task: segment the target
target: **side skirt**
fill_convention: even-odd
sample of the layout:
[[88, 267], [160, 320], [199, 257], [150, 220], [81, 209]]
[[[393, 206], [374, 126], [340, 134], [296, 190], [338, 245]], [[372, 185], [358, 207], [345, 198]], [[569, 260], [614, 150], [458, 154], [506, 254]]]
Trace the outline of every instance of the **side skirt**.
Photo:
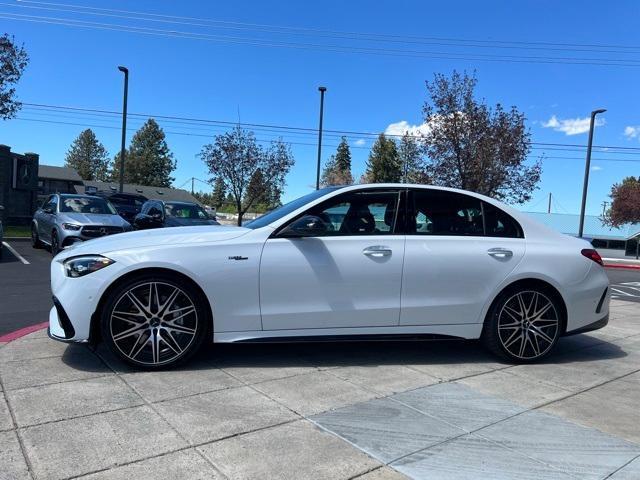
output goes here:
[[481, 322], [473, 324], [416, 326], [376, 327], [316, 329], [251, 331], [237, 332], [214, 332], [214, 343], [260, 343], [271, 342], [275, 343], [304, 342], [371, 341], [426, 340], [449, 339], [479, 339], [483, 328]]

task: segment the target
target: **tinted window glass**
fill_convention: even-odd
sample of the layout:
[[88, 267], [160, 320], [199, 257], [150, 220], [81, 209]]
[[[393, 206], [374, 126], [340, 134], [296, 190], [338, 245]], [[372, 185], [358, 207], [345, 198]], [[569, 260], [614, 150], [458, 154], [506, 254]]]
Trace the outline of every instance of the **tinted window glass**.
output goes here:
[[115, 208], [102, 198], [94, 197], [61, 197], [60, 211], [63, 212], [86, 213], [91, 214], [116, 214]]
[[473, 197], [453, 192], [434, 190], [415, 190], [413, 194], [413, 212], [409, 217], [408, 232], [413, 234], [432, 235], [480, 236], [484, 234], [481, 201]]
[[317, 216], [327, 224], [328, 235], [340, 236], [392, 234], [394, 230], [398, 200], [399, 196], [397, 192], [356, 192], [340, 195], [309, 210], [305, 214]]
[[490, 204], [483, 202], [483, 206], [485, 218], [486, 235], [492, 237], [523, 238], [524, 235], [520, 226], [516, 220], [505, 212]]
[[151, 216], [158, 215], [162, 216], [162, 212], [160, 204], [156, 202], [157, 203], [152, 203], [149, 207], [147, 214], [147, 215]]

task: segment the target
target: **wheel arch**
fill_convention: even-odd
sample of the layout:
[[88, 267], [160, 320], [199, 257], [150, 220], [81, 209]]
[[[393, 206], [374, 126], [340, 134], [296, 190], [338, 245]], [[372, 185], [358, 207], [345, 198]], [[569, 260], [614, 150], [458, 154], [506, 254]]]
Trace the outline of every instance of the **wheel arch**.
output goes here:
[[561, 322], [561, 335], [566, 333], [568, 314], [566, 303], [561, 293], [553, 284], [541, 279], [532, 277], [530, 278], [523, 278], [512, 282], [502, 288], [494, 297], [491, 302], [489, 307], [484, 315], [483, 324], [486, 324], [487, 320], [491, 314], [494, 307], [500, 298], [502, 294], [508, 291], [524, 288], [540, 288], [548, 292], [558, 304], [560, 308]]
[[91, 317], [89, 339], [92, 344], [96, 344], [102, 340], [100, 330], [100, 319], [102, 311], [110, 293], [123, 283], [133, 280], [137, 278], [155, 274], [160, 275], [169, 275], [173, 278], [190, 285], [206, 307], [207, 323], [208, 329], [206, 335], [213, 339], [213, 312], [211, 304], [207, 296], [201, 286], [191, 278], [185, 274], [174, 269], [163, 267], [144, 267], [126, 273], [119, 277], [108, 286], [102, 294], [94, 312]]

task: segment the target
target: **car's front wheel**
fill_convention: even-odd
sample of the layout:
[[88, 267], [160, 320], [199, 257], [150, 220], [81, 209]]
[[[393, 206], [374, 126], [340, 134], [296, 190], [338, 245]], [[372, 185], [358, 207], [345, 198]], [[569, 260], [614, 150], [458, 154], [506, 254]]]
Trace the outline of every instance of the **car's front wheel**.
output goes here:
[[53, 230], [51, 236], [51, 253], [54, 257], [55, 256], [60, 252], [60, 248], [58, 236], [56, 230]]
[[487, 316], [482, 333], [482, 340], [489, 350], [510, 361], [518, 363], [528, 363], [537, 361], [549, 354], [559, 339], [562, 329], [562, 312], [559, 301], [553, 293], [545, 289], [537, 287], [512, 288], [501, 293], [492, 306]]
[[188, 360], [201, 347], [206, 334], [208, 321], [207, 308], [196, 289], [184, 283], [178, 283], [167, 275], [149, 275], [132, 279], [118, 286], [109, 296], [102, 310], [101, 321], [101, 329], [102, 337], [113, 352], [124, 361], [134, 366], [149, 369], [157, 369], [171, 367]]

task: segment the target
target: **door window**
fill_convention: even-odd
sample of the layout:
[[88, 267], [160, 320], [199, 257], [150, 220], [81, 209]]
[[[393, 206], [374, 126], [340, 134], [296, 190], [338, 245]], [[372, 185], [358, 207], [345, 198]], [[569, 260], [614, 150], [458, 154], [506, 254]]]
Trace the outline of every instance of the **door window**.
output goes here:
[[153, 203], [150, 207], [147, 214], [151, 216], [157, 215], [162, 216], [162, 212], [161, 207], [158, 203]]
[[399, 192], [389, 191], [362, 191], [360, 192], [350, 192], [331, 199], [307, 211], [304, 215], [312, 215], [320, 218], [326, 224], [326, 236], [380, 235], [393, 234], [395, 230], [399, 196]]
[[56, 213], [57, 209], [57, 197], [55, 196], [51, 196], [45, 204], [43, 208], [46, 209], [50, 209], [52, 213]]
[[475, 197], [454, 192], [435, 190], [417, 190], [412, 193], [413, 201], [413, 210], [409, 218], [408, 233], [420, 235], [475, 236], [484, 236], [510, 238], [523, 238], [522, 229], [515, 219], [500, 209]]

